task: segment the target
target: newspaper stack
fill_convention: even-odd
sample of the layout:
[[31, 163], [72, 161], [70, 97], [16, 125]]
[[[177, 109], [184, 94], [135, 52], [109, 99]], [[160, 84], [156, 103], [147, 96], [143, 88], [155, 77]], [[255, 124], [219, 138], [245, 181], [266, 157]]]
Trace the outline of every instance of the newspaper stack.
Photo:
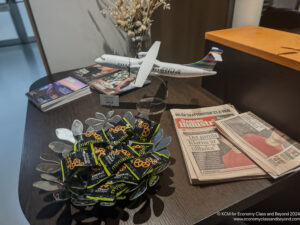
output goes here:
[[251, 112], [247, 112], [224, 119], [216, 122], [216, 125], [220, 132], [229, 139], [271, 176], [275, 179], [284, 175], [300, 169], [300, 144], [285, 135], [252, 113]]
[[183, 154], [187, 169], [190, 181], [193, 184], [219, 182], [234, 180], [257, 178], [266, 176], [266, 173], [222, 135], [215, 127], [215, 122], [233, 116], [238, 116], [238, 113], [232, 105], [221, 105], [219, 106], [195, 109], [172, 109], [171, 113], [173, 117], [175, 126]]

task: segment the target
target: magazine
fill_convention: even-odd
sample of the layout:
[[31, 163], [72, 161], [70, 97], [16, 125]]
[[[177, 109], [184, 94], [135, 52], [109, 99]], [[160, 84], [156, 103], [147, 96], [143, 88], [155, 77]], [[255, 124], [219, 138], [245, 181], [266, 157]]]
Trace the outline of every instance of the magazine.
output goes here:
[[[122, 93], [136, 88], [134, 85], [135, 77], [127, 71], [123, 70], [122, 70], [103, 76], [96, 80], [95, 80], [89, 84], [91, 87], [105, 94], [110, 95], [120, 94]], [[146, 79], [145, 85], [150, 83], [150, 81]]]
[[39, 108], [43, 111], [46, 111], [73, 100], [91, 93], [88, 85], [70, 76], [65, 78], [43, 86], [26, 93], [30, 101], [31, 101]]
[[232, 105], [221, 105], [219, 106], [195, 109], [171, 109], [171, 113], [173, 117], [175, 126], [183, 154], [191, 184], [214, 182], [218, 182], [241, 179], [247, 179], [265, 177], [266, 173], [222, 135], [218, 132], [215, 126], [215, 121], [239, 114]]
[[70, 73], [70, 75], [88, 84], [94, 80], [95, 80], [108, 74], [114, 73], [114, 72], [118, 71], [118, 69], [107, 67], [102, 66], [98, 64], [96, 64], [83, 68], [79, 69]]
[[300, 163], [300, 144], [290, 138], [261, 119], [251, 112], [247, 112], [224, 119], [216, 122], [216, 125], [218, 129], [246, 154], [262, 168], [274, 178], [276, 178], [299, 169]]

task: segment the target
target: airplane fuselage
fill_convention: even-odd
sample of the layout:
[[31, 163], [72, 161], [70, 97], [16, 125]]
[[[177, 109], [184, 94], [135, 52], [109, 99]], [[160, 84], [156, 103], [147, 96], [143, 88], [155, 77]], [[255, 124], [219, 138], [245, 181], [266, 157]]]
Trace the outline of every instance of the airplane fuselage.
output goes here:
[[[151, 75], [158, 75], [174, 77], [192, 77], [201, 76], [214, 75], [217, 73], [214, 71], [206, 70], [194, 67], [177, 64], [172, 63], [162, 62], [156, 60], [151, 71]], [[111, 55], [104, 55], [96, 60], [100, 65], [118, 69], [129, 70], [133, 72], [137, 72], [140, 68], [140, 67], [143, 62], [143, 58], [133, 58], [121, 56]]]

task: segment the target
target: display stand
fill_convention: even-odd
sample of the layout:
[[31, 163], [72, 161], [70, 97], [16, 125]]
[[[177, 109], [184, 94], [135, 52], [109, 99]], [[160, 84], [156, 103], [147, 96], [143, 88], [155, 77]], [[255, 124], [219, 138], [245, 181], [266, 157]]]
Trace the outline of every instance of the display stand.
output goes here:
[[157, 115], [163, 113], [166, 109], [167, 103], [166, 105], [166, 100], [168, 96], [168, 85], [166, 81], [162, 78], [158, 76], [153, 76], [161, 82], [160, 86], [161, 92], [157, 94], [160, 96], [154, 96], [144, 97], [139, 100], [136, 106], [138, 112], [145, 115], [152, 116]]

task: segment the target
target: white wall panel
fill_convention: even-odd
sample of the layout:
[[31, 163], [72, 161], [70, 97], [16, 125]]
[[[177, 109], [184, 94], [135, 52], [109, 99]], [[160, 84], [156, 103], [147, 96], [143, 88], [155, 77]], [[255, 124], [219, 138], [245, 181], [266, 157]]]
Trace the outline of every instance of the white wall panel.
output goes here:
[[29, 0], [32, 11], [50, 69], [52, 73], [68, 70], [93, 64], [95, 58], [104, 53], [110, 53], [117, 52], [124, 55], [127, 51], [126, 42], [126, 35], [115, 28], [112, 18], [103, 14], [99, 11], [106, 5], [102, 0]]
[[259, 25], [263, 4], [263, 0], [236, 0], [235, 3], [233, 18], [232, 27], [237, 27], [251, 25]]

